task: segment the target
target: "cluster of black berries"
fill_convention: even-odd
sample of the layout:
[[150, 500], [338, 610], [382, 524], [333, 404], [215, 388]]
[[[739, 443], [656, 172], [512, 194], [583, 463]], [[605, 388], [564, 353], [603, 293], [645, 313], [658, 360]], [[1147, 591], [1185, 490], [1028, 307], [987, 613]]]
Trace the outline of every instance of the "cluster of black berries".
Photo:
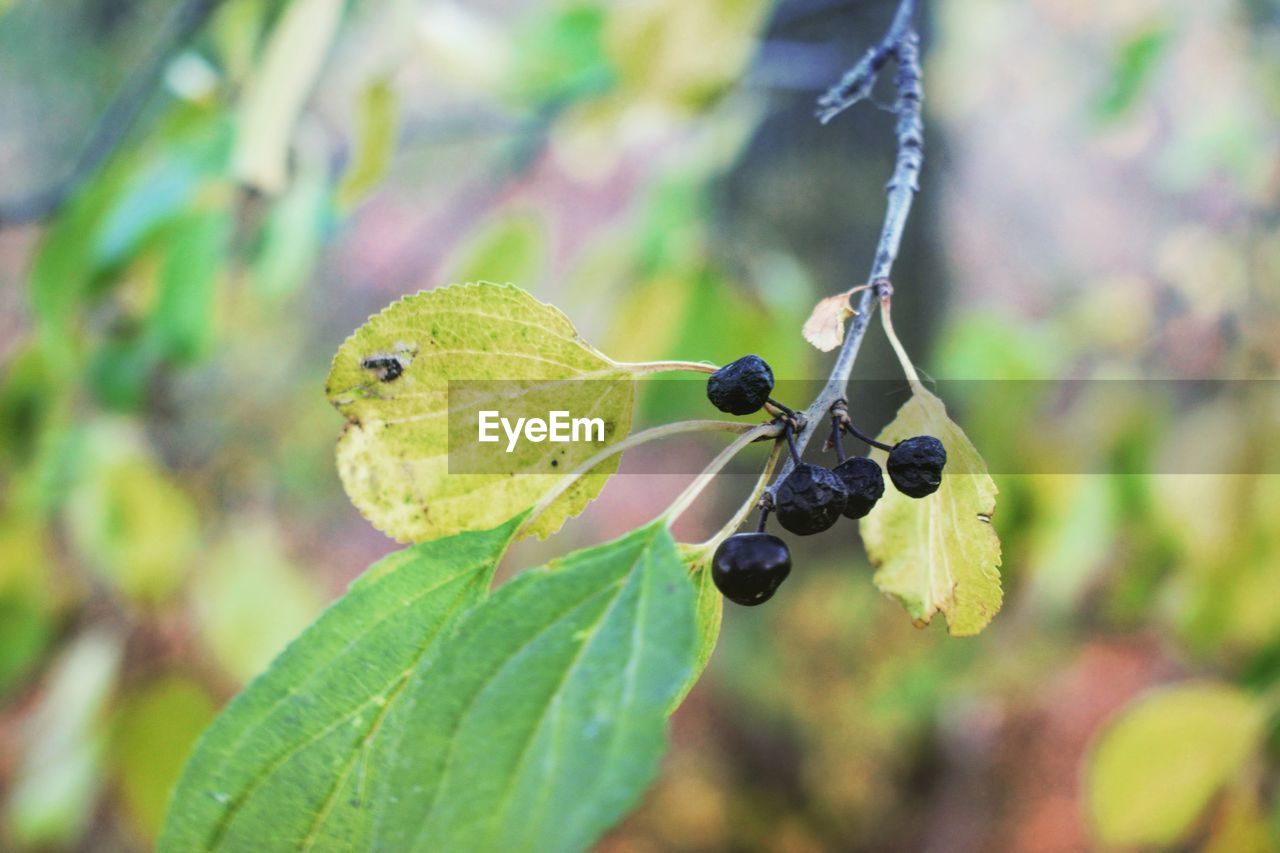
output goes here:
[[[888, 453], [887, 468], [891, 482], [899, 491], [913, 498], [923, 498], [939, 489], [946, 456], [944, 445], [934, 436], [923, 435], [907, 438], [890, 447], [856, 431], [843, 412], [832, 415], [832, 440], [840, 460], [834, 470], [801, 461], [794, 442], [791, 410], [769, 398], [775, 381], [769, 365], [757, 355], [748, 355], [714, 372], [708, 380], [707, 396], [719, 410], [739, 416], [759, 412], [768, 402], [784, 413], [784, 433], [792, 455], [793, 469], [775, 489], [771, 507], [783, 529], [798, 535], [810, 535], [830, 529], [842, 515], [855, 520], [868, 514], [885, 491], [884, 480], [879, 464], [866, 456], [845, 457], [842, 438], [845, 432]], [[712, 578], [723, 595], [736, 603], [753, 607], [768, 600], [790, 573], [791, 561], [788, 547], [782, 538], [763, 532], [770, 508], [764, 507], [757, 532], [735, 534], [721, 543], [712, 560]]]

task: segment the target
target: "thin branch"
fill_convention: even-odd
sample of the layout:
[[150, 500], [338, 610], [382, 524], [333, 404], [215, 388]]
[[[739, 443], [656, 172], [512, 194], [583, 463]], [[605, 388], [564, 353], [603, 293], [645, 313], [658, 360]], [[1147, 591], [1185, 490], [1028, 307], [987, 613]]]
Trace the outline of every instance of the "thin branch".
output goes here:
[[[923, 163], [923, 123], [921, 109], [923, 94], [919, 56], [919, 39], [912, 23], [915, 0], [902, 0], [887, 35], [849, 71], [838, 84], [821, 97], [819, 117], [829, 118], [859, 100], [858, 91], [869, 91], [877, 71], [891, 58], [895, 59], [897, 157], [894, 171], [887, 185], [887, 209], [869, 279], [873, 286], [863, 291], [826, 385], [803, 415], [804, 429], [795, 436], [800, 453], [828, 418], [834, 405], [846, 398], [849, 378], [872, 314], [879, 299], [886, 298], [891, 291], [889, 279], [918, 185], [919, 174]], [[792, 460], [787, 460], [770, 490], [770, 495], [794, 467]]]
[[0, 229], [45, 219], [55, 213], [117, 150], [158, 86], [171, 58], [197, 34], [223, 0], [186, 0], [171, 16], [166, 33], [149, 57], [128, 80], [102, 115], [69, 173], [53, 184], [23, 197], [0, 201]]
[[912, 30], [915, 7], [915, 0], [901, 0], [893, 21], [883, 38], [866, 52], [861, 59], [844, 74], [841, 79], [819, 98], [816, 115], [823, 124], [830, 122], [835, 116], [869, 96], [884, 65], [906, 39], [908, 32]]

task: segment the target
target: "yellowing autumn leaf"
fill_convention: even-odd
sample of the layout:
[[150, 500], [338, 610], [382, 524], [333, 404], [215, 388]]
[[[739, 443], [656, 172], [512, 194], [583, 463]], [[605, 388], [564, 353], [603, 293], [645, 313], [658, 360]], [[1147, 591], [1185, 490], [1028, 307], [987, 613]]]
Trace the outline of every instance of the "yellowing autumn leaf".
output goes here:
[[802, 332], [805, 339], [820, 351], [827, 352], [839, 347], [844, 338], [844, 323], [858, 313], [849, 304], [849, 291], [825, 298], [817, 303], [803, 327]]
[[[927, 624], [935, 613], [942, 612], [952, 635], [967, 636], [979, 633], [1001, 608], [1002, 597], [1000, 578], [1001, 546], [990, 520], [995, 510], [997, 489], [981, 457], [962, 430], [948, 418], [943, 401], [915, 382], [912, 396], [878, 438], [888, 445], [913, 435], [930, 434], [942, 441], [949, 456], [939, 490], [924, 499], [913, 499], [890, 487], [875, 508], [861, 523], [861, 533], [871, 562], [879, 568], [873, 579], [880, 590], [899, 599], [917, 625]], [[883, 467], [887, 454], [878, 450], [873, 455]]]
[[[329, 399], [349, 421], [338, 447], [338, 469], [350, 499], [377, 528], [400, 541], [421, 542], [461, 532], [492, 529], [533, 506], [602, 447], [596, 442], [544, 443], [522, 442], [504, 458], [504, 470], [450, 471], [449, 423], [484, 408], [519, 406], [544, 413], [553, 408], [604, 421], [605, 445], [628, 435], [635, 401], [631, 374], [583, 341], [565, 315], [515, 286], [483, 283], [443, 287], [406, 297], [370, 319], [340, 346], [326, 386]], [[619, 461], [615, 455], [579, 479], [531, 524], [529, 532], [546, 537], [595, 498]], [[457, 380], [471, 384], [460, 392]]]

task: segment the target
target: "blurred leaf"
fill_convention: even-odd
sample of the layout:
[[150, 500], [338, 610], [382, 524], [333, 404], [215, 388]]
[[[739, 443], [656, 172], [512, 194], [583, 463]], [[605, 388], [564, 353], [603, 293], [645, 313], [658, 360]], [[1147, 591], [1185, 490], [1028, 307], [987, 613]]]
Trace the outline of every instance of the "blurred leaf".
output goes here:
[[514, 98], [523, 104], [558, 101], [599, 93], [607, 89], [615, 79], [615, 73], [603, 49], [602, 36], [608, 13], [599, 3], [578, 1], [566, 4], [547, 15], [537, 15], [535, 25], [516, 40], [511, 77]]
[[140, 409], [146, 403], [148, 385], [160, 361], [158, 352], [151, 339], [134, 333], [124, 337], [112, 337], [100, 343], [94, 350], [84, 369], [84, 380], [96, 402], [104, 408], [116, 412], [124, 412]]
[[1038, 509], [1036, 522], [1029, 532], [1029, 566], [1025, 569], [1030, 579], [1027, 596], [1040, 610], [1061, 615], [1068, 613], [1081, 604], [1089, 586], [1114, 552], [1119, 514], [1110, 478], [1102, 476], [1034, 475], [1027, 478], [1034, 489], [1035, 499], [1044, 505]]
[[171, 595], [185, 576], [198, 544], [198, 524], [195, 506], [185, 492], [144, 457], [112, 444], [110, 436], [98, 436], [95, 455], [69, 496], [66, 510], [70, 537], [79, 557], [125, 596], [135, 601], [156, 603]]
[[434, 847], [463, 850], [584, 850], [633, 805], [655, 774], [665, 745], [665, 723], [672, 701], [686, 684], [697, 649], [693, 588], [664, 522], [658, 521], [601, 546], [575, 553], [517, 576], [467, 616], [430, 667], [415, 674], [408, 688], [417, 702], [404, 706], [403, 737], [398, 749], [375, 847], [401, 850]]
[[123, 650], [121, 637], [104, 630], [91, 630], [79, 636], [60, 657], [49, 676], [38, 704], [23, 724], [21, 743], [23, 750], [6, 805], [6, 818], [12, 835], [21, 845], [71, 847], [85, 833], [92, 817], [101, 780], [101, 763], [104, 741], [105, 710], [117, 677]]
[[482, 599], [517, 524], [514, 520], [495, 530], [463, 534], [414, 546], [385, 557], [374, 565], [230, 704], [200, 741], [175, 794], [159, 849], [182, 850], [245, 846], [259, 848], [270, 837], [281, 848], [299, 848], [304, 838], [350, 849], [369, 847], [372, 796], [398, 741], [400, 718], [389, 713], [405, 700], [416, 701], [417, 692], [405, 690], [412, 673], [430, 666], [442, 639], [465, 611]]
[[1218, 821], [1202, 849], [1202, 853], [1273, 853], [1276, 849], [1276, 839], [1263, 814], [1256, 797], [1251, 791], [1236, 789], [1228, 793]]
[[[449, 380], [559, 380], [563, 379], [624, 380], [629, 374], [583, 341], [564, 314], [517, 288], [484, 283], [440, 288], [404, 298], [372, 318], [341, 345], [326, 386], [329, 399], [349, 421], [338, 446], [338, 467], [350, 499], [375, 526], [399, 540], [419, 541], [497, 525], [532, 506], [559, 483], [547, 461], [556, 452], [561, 473], [572, 470], [599, 450], [593, 442], [565, 443], [552, 452], [548, 445], [525, 442], [512, 456], [512, 471], [545, 474], [537, 477], [502, 474], [448, 474], [448, 414], [461, 406], [449, 406]], [[579, 387], [553, 386], [562, 409], [597, 416], [613, 426], [605, 441], [618, 440], [630, 430], [634, 393], [629, 382], [618, 381], [614, 392], [603, 394], [597, 381]], [[531, 533], [548, 536], [593, 499], [617, 465], [616, 456], [598, 466], [598, 473], [580, 479], [531, 526]], [[402, 368], [392, 378], [363, 364], [370, 356], [391, 359]]]
[[1112, 71], [1110, 88], [1097, 104], [1095, 110], [1099, 118], [1106, 120], [1115, 119], [1129, 110], [1141, 95], [1172, 39], [1173, 29], [1166, 25], [1158, 25], [1138, 33], [1130, 38], [1121, 46]]
[[293, 0], [287, 7], [272, 32], [257, 68], [247, 84], [240, 106], [238, 131], [232, 161], [232, 172], [238, 180], [266, 194], [278, 193], [285, 188], [289, 153], [293, 131], [334, 39], [346, 4], [344, 0]]
[[54, 616], [48, 577], [52, 558], [44, 541], [45, 531], [35, 519], [12, 513], [0, 517], [0, 700], [7, 694], [12, 685], [25, 676], [43, 653], [52, 637]]
[[337, 205], [348, 209], [356, 204], [383, 179], [390, 167], [396, 147], [399, 127], [399, 109], [397, 96], [388, 79], [378, 78], [371, 82], [361, 94], [358, 111], [357, 144], [354, 155], [337, 189]]
[[215, 702], [199, 683], [184, 675], [170, 674], [155, 679], [131, 692], [119, 710], [112, 736], [111, 753], [120, 786], [124, 808], [133, 826], [150, 845], [160, 831], [167, 803], [190, 751], [200, 734], [215, 716]]
[[[944, 613], [950, 634], [964, 637], [979, 633], [1002, 607], [1000, 575], [1001, 546], [990, 520], [996, 509], [996, 488], [982, 459], [962, 430], [948, 416], [941, 400], [917, 384], [910, 399], [877, 438], [888, 445], [911, 436], [925, 434], [937, 437], [945, 446], [948, 458], [939, 491], [922, 499], [910, 498], [890, 486], [872, 512], [859, 523], [870, 561], [878, 567], [874, 580], [878, 589], [899, 599], [917, 625], [927, 624], [936, 612]], [[884, 467], [887, 454], [878, 450], [871, 455]]]
[[235, 523], [228, 538], [215, 547], [195, 579], [191, 592], [199, 634], [219, 664], [242, 683], [261, 672], [277, 653], [312, 620], [322, 605], [313, 584], [285, 557], [275, 529], [265, 522], [245, 519]]
[[11, 353], [3, 367], [4, 372], [0, 377], [0, 473], [6, 468], [19, 469], [28, 464], [36, 454], [40, 436], [53, 409], [55, 393], [45, 361], [37, 348], [28, 346]]
[[262, 229], [261, 242], [252, 263], [251, 278], [255, 292], [264, 298], [278, 300], [289, 296], [311, 278], [330, 217], [331, 196], [328, 176], [324, 164], [317, 158], [299, 158], [297, 173], [289, 188], [275, 203]]
[[1106, 724], [1085, 763], [1085, 788], [1088, 813], [1094, 831], [1104, 844], [1119, 846], [1168, 846], [1179, 842], [1198, 820], [1211, 800], [1241, 769], [1259, 742], [1265, 717], [1263, 707], [1254, 697], [1226, 684], [1211, 682], [1187, 682], [1149, 692], [1127, 706]]
[[97, 234], [94, 247], [95, 262], [107, 268], [123, 263], [166, 223], [188, 210], [201, 191], [212, 182], [223, 181], [232, 139], [231, 125], [218, 112], [199, 110], [184, 111], [175, 108], [165, 118], [140, 162], [123, 181]]
[[451, 264], [446, 280], [462, 282], [488, 281], [517, 284], [522, 287], [532, 287], [541, 279], [546, 262], [546, 233], [538, 217], [532, 213], [516, 213], [502, 216], [493, 220], [467, 242], [459, 254], [459, 258]]
[[207, 352], [213, 338], [216, 289], [232, 230], [232, 219], [226, 210], [216, 210], [191, 213], [176, 220], [170, 227], [164, 245], [164, 261], [159, 276], [157, 297], [148, 320], [147, 335], [158, 353], [167, 359], [179, 363], [190, 362]]
[[639, 0], [616, 7], [608, 18], [603, 40], [608, 57], [618, 69], [620, 81], [634, 99], [659, 101], [676, 108], [704, 108], [740, 77], [757, 43], [757, 32], [770, 5], [760, 0], [708, 0], [692, 3], [675, 0]]
[[99, 172], [53, 220], [44, 232], [32, 262], [30, 277], [30, 302], [37, 326], [43, 356], [51, 371], [64, 372], [75, 363], [78, 336], [74, 332], [76, 314], [93, 293], [98, 271], [94, 256], [95, 237], [123, 184], [126, 169], [121, 165]]

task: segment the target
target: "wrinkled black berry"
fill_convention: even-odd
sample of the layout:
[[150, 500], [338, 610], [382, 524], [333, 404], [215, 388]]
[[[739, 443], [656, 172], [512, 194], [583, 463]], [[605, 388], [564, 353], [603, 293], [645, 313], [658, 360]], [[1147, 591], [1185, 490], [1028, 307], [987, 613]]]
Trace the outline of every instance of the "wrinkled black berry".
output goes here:
[[892, 481], [899, 491], [911, 497], [922, 498], [937, 491], [941, 483], [942, 470], [946, 462], [946, 452], [942, 442], [932, 436], [923, 435], [905, 439], [897, 443], [889, 453], [887, 464], [887, 470]]
[[755, 606], [768, 600], [790, 573], [791, 559], [788, 547], [780, 538], [768, 533], [757, 532], [734, 534], [719, 545], [713, 557], [711, 570], [714, 583], [725, 597], [740, 605]]
[[843, 484], [848, 494], [843, 513], [847, 518], [856, 519], [866, 516], [884, 493], [884, 480], [880, 466], [870, 458], [858, 456], [849, 458], [839, 464], [833, 471]]
[[779, 522], [786, 530], [799, 535], [809, 535], [827, 530], [834, 524], [844, 510], [847, 502], [847, 492], [841, 480], [831, 470], [815, 465], [801, 462], [782, 482], [774, 495], [774, 510]]
[[747, 355], [715, 371], [709, 378], [707, 384], [707, 398], [721, 411], [736, 415], [746, 415], [759, 411], [768, 399], [774, 385], [774, 379], [771, 368], [763, 359], [756, 355]]

